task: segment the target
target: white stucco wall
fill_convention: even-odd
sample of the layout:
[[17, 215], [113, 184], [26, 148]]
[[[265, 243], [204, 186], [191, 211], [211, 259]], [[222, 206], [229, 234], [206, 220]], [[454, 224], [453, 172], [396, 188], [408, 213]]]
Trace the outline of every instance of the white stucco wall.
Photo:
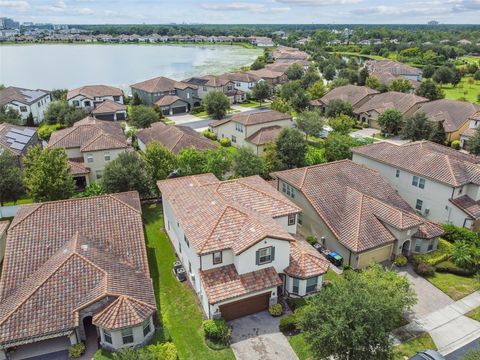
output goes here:
[[235, 258], [234, 254], [232, 250], [231, 251], [230, 249], [221, 251], [222, 253], [222, 262], [219, 264], [213, 264], [213, 253], [208, 254], [204, 255], [201, 256], [201, 264], [202, 270], [206, 270], [227, 265], [234, 264], [234, 258]]
[[[24, 126], [26, 121], [26, 120], [30, 113], [31, 112], [33, 116], [35, 124], [39, 124], [44, 118], [44, 114], [51, 100], [50, 94], [39, 99], [35, 102], [29, 105], [18, 101], [13, 101], [7, 104], [6, 106], [17, 111], [20, 115]], [[22, 107], [26, 107], [26, 111], [21, 111]]]
[[[74, 106], [81, 108], [92, 107], [94, 106], [94, 102], [98, 102], [108, 100], [114, 101], [120, 104], [124, 104], [124, 98], [123, 96], [119, 96], [119, 100], [115, 101], [113, 96], [104, 96], [96, 97], [93, 99], [88, 98], [82, 95], [78, 95], [68, 100], [69, 105]], [[79, 102], [78, 106], [74, 104], [76, 100], [77, 101]], [[86, 105], [86, 102], [90, 102], [89, 106]]]
[[122, 335], [121, 330], [111, 331], [110, 332], [112, 340], [112, 344], [110, 344], [105, 341], [104, 330], [100, 328], [100, 344], [102, 347], [118, 349], [125, 347], [133, 346], [137, 346], [143, 344], [146, 338], [148, 338], [152, 335], [155, 330], [154, 324], [151, 315], [148, 319], [150, 323], [150, 332], [144, 336], [143, 331], [143, 324], [132, 328], [133, 342], [128, 344], [123, 344]]
[[[306, 290], [307, 284], [307, 280], [305, 279], [299, 279], [299, 290], [297, 294], [293, 293], [293, 281], [294, 281], [292, 277], [287, 275], [286, 278], [285, 283], [286, 281], [285, 287], [289, 294], [290, 292], [291, 296], [295, 297], [295, 295], [299, 296], [303, 296], [307, 295]], [[316, 286], [317, 291], [321, 289], [323, 282], [323, 275], [321, 275], [317, 277], [317, 288]]]
[[295, 215], [295, 223], [292, 225], [288, 225], [288, 216], [289, 215], [275, 218], [273, 219], [278, 223], [287, 231], [291, 234], [295, 234], [297, 231], [297, 215]]

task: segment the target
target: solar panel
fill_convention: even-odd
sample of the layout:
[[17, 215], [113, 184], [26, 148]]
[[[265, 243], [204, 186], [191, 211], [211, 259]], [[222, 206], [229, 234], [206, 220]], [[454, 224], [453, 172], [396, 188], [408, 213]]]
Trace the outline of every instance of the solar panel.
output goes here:
[[33, 136], [35, 134], [35, 130], [26, 128], [22, 129], [15, 128], [11, 128], [10, 131], [15, 133], [27, 136]]
[[25, 144], [18, 143], [14, 143], [9, 146], [13, 149], [19, 150], [23, 150], [25, 146]]
[[17, 142], [25, 144], [29, 142], [31, 138], [32, 137], [30, 137], [16, 133], [10, 132], [9, 131], [6, 135], [7, 138], [10, 138]]

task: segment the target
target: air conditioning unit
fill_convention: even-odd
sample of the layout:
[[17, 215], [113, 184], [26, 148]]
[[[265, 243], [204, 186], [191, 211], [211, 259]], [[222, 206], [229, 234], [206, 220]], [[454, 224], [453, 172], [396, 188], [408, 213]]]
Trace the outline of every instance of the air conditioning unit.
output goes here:
[[424, 214], [427, 215], [430, 213], [430, 209], [428, 208], [427, 207], [424, 211]]

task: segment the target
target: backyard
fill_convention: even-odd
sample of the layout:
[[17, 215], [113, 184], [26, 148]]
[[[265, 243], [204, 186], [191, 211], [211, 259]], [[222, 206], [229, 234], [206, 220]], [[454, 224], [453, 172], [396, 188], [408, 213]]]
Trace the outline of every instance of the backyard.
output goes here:
[[463, 77], [460, 83], [455, 87], [450, 84], [443, 85], [442, 88], [445, 94], [445, 99], [457, 100], [463, 98], [470, 102], [478, 103], [478, 97], [480, 93], [480, 81], [476, 81], [471, 77]]

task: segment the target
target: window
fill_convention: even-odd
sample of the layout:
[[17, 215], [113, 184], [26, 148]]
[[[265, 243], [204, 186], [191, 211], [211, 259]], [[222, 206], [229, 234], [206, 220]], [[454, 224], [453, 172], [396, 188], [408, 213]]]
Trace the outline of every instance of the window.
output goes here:
[[91, 102], [89, 101], [84, 101], [84, 106], [86, 107], [90, 107], [91, 106]]
[[425, 188], [425, 179], [421, 178], [417, 176], [413, 176], [412, 181], [412, 185], [420, 188], [423, 189]]
[[261, 265], [265, 264], [270, 263], [274, 260], [274, 247], [268, 247], [260, 249], [256, 252], [256, 261], [257, 265]]
[[182, 253], [181, 243], [179, 241], [179, 253]]
[[192, 268], [190, 260], [189, 262], [189, 272], [191, 275], [192, 272]]
[[108, 331], [104, 329], [101, 330], [103, 330], [104, 340], [107, 343], [112, 344], [112, 340], [111, 333]]
[[461, 194], [462, 194], [463, 190], [463, 185], [461, 188], [460, 186], [458, 193]]
[[184, 240], [188, 247], [190, 247], [189, 242], [186, 236], [184, 234]]
[[297, 221], [299, 225], [302, 225], [303, 223], [303, 214], [301, 213], [298, 214], [298, 219]]
[[420, 239], [417, 239], [415, 245], [415, 252], [417, 252], [417, 253], [421, 251], [421, 243], [422, 243]]
[[96, 179], [101, 179], [103, 174], [103, 171], [101, 170], [97, 170], [96, 173]]
[[133, 343], [133, 333], [131, 328], [129, 328], [121, 330], [121, 332], [123, 344], [128, 344]]
[[115, 102], [119, 102], [120, 100], [120, 96], [114, 96], [113, 98]]
[[222, 257], [222, 252], [220, 251], [218, 251], [213, 253], [213, 262], [214, 266], [216, 264], [221, 264], [223, 260]]
[[293, 280], [292, 293], [297, 294], [299, 293], [299, 279], [295, 278], [291, 279]]
[[207, 91], [207, 87], [205, 86], [203, 86], [203, 91]]
[[244, 128], [242, 124], [236, 123], [235, 124], [235, 128], [237, 132], [241, 132], [242, 133], [244, 132]]
[[150, 319], [146, 319], [148, 320], [144, 321], [143, 326], [143, 334], [145, 338], [150, 332], [151, 330], [150, 322]]
[[420, 211], [422, 210], [423, 205], [423, 201], [419, 199], [416, 200], [416, 204], [415, 208]]
[[294, 198], [295, 196], [295, 188], [286, 183], [282, 183], [282, 192], [289, 196], [289, 197]]
[[110, 161], [111, 157], [110, 156], [110, 152], [106, 152], [105, 151], [104, 156], [105, 161]]
[[412, 181], [412, 185], [414, 186], [418, 186], [418, 179], [419, 179], [417, 176], [413, 176]]
[[296, 218], [295, 214], [289, 214], [288, 217], [288, 223], [289, 227], [291, 225], [295, 225], [295, 222]]
[[187, 94], [187, 99], [190, 99], [190, 94], [188, 91], [187, 93], [186, 96]]
[[27, 107], [25, 106], [20, 106], [20, 111], [23, 112], [27, 112]]
[[241, 84], [238, 80], [236, 83], [237, 88], [238, 87], [242, 86], [241, 85]]
[[93, 154], [87, 154], [87, 161], [88, 163], [92, 163], [93, 161]]
[[232, 134], [231, 141], [232, 143], [236, 143], [236, 136], [233, 136]]
[[396, 176], [395, 174], [396, 178], [399, 178], [400, 174], [400, 170], [397, 169], [396, 172]]
[[434, 250], [433, 249], [433, 245], [434, 247], [433, 241], [430, 241], [428, 245], [428, 251]]
[[307, 278], [306, 289], [306, 293], [310, 293], [316, 291], [317, 287], [318, 279], [318, 277], [313, 277], [308, 279]]

